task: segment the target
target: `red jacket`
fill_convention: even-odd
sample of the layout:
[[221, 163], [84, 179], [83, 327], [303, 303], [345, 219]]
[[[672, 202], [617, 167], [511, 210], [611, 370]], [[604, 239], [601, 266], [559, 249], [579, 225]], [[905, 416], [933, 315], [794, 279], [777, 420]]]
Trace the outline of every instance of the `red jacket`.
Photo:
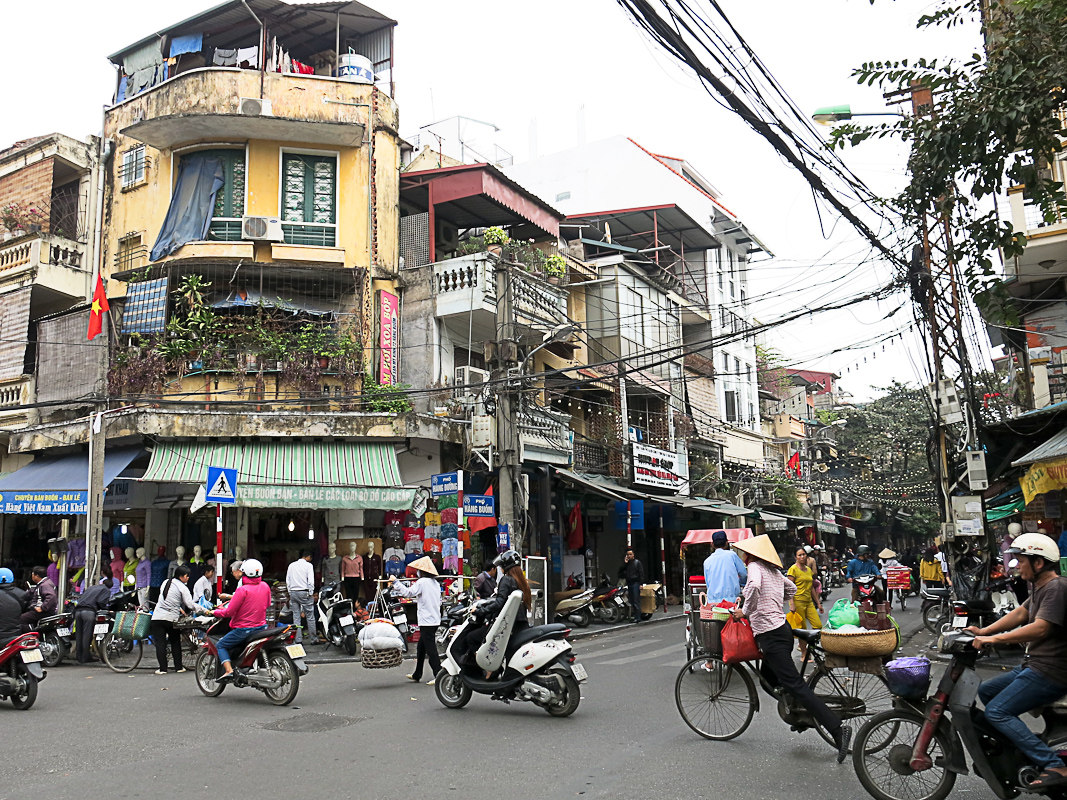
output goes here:
[[214, 616], [229, 618], [231, 629], [242, 629], [266, 626], [266, 611], [271, 603], [270, 587], [258, 577], [252, 578], [245, 576], [242, 582], [227, 605], [214, 611]]

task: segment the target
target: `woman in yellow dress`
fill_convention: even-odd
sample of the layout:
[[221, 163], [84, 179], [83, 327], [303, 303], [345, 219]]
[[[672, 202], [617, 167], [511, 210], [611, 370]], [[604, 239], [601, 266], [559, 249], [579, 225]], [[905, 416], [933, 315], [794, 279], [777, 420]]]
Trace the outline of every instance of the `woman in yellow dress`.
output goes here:
[[[823, 625], [819, 615], [823, 613], [823, 608], [820, 598], [813, 591], [813, 583], [816, 577], [815, 567], [803, 547], [796, 550], [795, 562], [787, 572], [788, 577], [793, 581], [797, 588], [795, 596], [790, 600], [790, 611], [798, 614], [800, 618], [800, 629], [807, 629], [809, 621], [812, 629], [821, 629]], [[801, 641], [800, 646], [801, 658], [807, 660], [807, 645]]]

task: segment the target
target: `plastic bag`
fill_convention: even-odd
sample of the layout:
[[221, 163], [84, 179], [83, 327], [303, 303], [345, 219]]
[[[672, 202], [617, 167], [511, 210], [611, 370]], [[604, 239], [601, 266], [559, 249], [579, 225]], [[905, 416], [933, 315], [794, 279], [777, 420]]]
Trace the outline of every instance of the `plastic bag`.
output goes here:
[[721, 636], [723, 654], [722, 659], [725, 664], [732, 664], [759, 659], [761, 654], [753, 633], [749, 620], [744, 618], [738, 620], [731, 617], [724, 626]]
[[791, 611], [786, 616], [786, 620], [792, 629], [802, 629], [804, 626], [804, 619], [797, 611]]
[[836, 601], [830, 610], [827, 621], [830, 628], [837, 629], [845, 625], [860, 626], [860, 618], [858, 604], [844, 598], [841, 598]]

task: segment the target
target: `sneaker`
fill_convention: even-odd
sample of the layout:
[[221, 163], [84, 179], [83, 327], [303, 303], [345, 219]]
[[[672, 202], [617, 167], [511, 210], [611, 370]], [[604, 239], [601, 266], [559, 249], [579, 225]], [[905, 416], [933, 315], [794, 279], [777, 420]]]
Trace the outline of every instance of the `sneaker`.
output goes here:
[[430, 686], [434, 686], [436, 682], [435, 679], [428, 680], [426, 685]]
[[182, 667], [178, 669], [177, 668], [176, 673], [184, 673], [188, 671], [188, 669], [183, 667]]
[[407, 674], [405, 677], [409, 680], [413, 682], [419, 682], [421, 678], [417, 678], [412, 674]]
[[852, 727], [846, 724], [842, 724], [835, 738], [837, 746], [837, 764], [843, 763], [849, 752], [849, 747], [852, 736]]
[[159, 675], [164, 675], [168, 674], [168, 671], [164, 669], [157, 669], [154, 674]]

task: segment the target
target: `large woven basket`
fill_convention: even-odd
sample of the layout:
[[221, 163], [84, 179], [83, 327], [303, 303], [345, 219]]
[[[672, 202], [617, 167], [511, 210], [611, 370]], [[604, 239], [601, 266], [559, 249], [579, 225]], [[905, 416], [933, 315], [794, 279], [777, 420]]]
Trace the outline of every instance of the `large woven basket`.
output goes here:
[[898, 645], [898, 632], [894, 629], [879, 631], [837, 632], [829, 630], [823, 630], [820, 639], [820, 645], [826, 652], [842, 656], [861, 657], [881, 656], [888, 655], [894, 652]]
[[369, 669], [383, 669], [396, 667], [401, 665], [403, 661], [403, 654], [401, 649], [377, 650], [366, 648], [361, 651], [361, 662], [363, 667]]
[[151, 614], [139, 611], [122, 611], [117, 613], [113, 625], [112, 633], [122, 639], [127, 640], [138, 640], [147, 638], [149, 634], [151, 618]]

